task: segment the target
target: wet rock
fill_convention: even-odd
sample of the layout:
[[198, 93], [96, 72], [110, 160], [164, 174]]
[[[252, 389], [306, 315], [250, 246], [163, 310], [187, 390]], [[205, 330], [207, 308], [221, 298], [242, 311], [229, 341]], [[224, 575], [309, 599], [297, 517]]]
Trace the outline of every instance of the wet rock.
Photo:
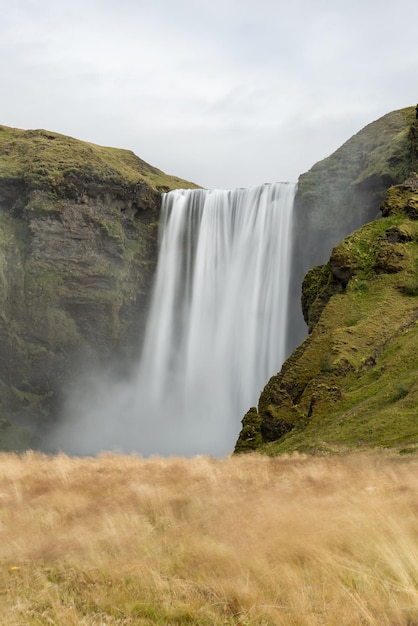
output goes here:
[[406, 255], [402, 245], [386, 243], [381, 246], [376, 258], [375, 269], [378, 273], [397, 273], [403, 270], [405, 266]]

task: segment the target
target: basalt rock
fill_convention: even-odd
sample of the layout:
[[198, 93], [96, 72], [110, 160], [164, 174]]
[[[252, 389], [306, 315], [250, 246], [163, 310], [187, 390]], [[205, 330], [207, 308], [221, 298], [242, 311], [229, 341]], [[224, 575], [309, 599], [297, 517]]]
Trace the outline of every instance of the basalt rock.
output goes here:
[[11, 426], [0, 431], [0, 448], [18, 449], [34, 443], [33, 437], [55, 417], [63, 394], [68, 390], [75, 371], [111, 361], [116, 355], [126, 364], [138, 351], [157, 254], [157, 231], [162, 191], [177, 187], [191, 187], [196, 185], [167, 175], [142, 161], [131, 152], [93, 145], [44, 130], [26, 131], [0, 126], [0, 415], [3, 422]]

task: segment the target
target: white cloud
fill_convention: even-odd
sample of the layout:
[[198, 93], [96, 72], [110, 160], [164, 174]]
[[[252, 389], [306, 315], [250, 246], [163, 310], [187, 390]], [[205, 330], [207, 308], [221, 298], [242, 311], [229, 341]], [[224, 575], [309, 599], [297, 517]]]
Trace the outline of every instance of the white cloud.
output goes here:
[[[273, 0], [213, 0], [209, 3], [195, 0], [118, 0], [74, 0], [70, 3], [58, 3], [51, 0], [19, 0], [10, 3], [0, 22], [0, 69], [2, 76], [3, 97], [0, 103], [0, 123], [25, 128], [44, 127], [98, 143], [131, 148], [142, 158], [163, 169], [208, 186], [227, 187], [249, 185], [271, 179], [296, 179], [298, 175], [336, 148], [367, 123], [393, 109], [414, 104], [417, 97], [415, 83], [418, 67], [414, 28], [418, 11], [410, 0], [399, 0], [393, 11], [385, 11], [377, 0], [337, 5], [329, 0], [313, 3], [303, 0], [284, 3]], [[396, 28], [396, 19], [402, 21], [402, 28]]]

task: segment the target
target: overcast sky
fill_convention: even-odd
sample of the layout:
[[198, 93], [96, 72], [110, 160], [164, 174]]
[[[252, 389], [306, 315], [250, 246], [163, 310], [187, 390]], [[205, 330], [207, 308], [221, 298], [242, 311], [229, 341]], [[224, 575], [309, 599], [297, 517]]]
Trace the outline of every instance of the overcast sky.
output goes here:
[[138, 156], [161, 169], [205, 186], [230, 188], [274, 181], [294, 181], [317, 161], [329, 155], [362, 127], [392, 110], [417, 104], [418, 96], [418, 3], [413, 0], [399, 0], [391, 4], [376, 0], [184, 0], [0, 0], [0, 71], [1, 79], [0, 124], [22, 128], [44, 128], [103, 145], [132, 149]]

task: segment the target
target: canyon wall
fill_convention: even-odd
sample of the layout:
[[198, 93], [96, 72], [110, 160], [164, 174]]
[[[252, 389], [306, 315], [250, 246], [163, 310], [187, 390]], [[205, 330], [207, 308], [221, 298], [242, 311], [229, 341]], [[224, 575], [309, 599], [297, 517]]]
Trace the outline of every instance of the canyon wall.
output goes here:
[[81, 368], [103, 366], [117, 357], [121, 367], [138, 354], [157, 255], [157, 232], [162, 192], [179, 187], [197, 187], [192, 183], [167, 175], [144, 162], [131, 152], [98, 146], [44, 130], [23, 131], [0, 125], [0, 448], [20, 449], [37, 443], [37, 437], [55, 417], [64, 394], [68, 392], [75, 372]]

